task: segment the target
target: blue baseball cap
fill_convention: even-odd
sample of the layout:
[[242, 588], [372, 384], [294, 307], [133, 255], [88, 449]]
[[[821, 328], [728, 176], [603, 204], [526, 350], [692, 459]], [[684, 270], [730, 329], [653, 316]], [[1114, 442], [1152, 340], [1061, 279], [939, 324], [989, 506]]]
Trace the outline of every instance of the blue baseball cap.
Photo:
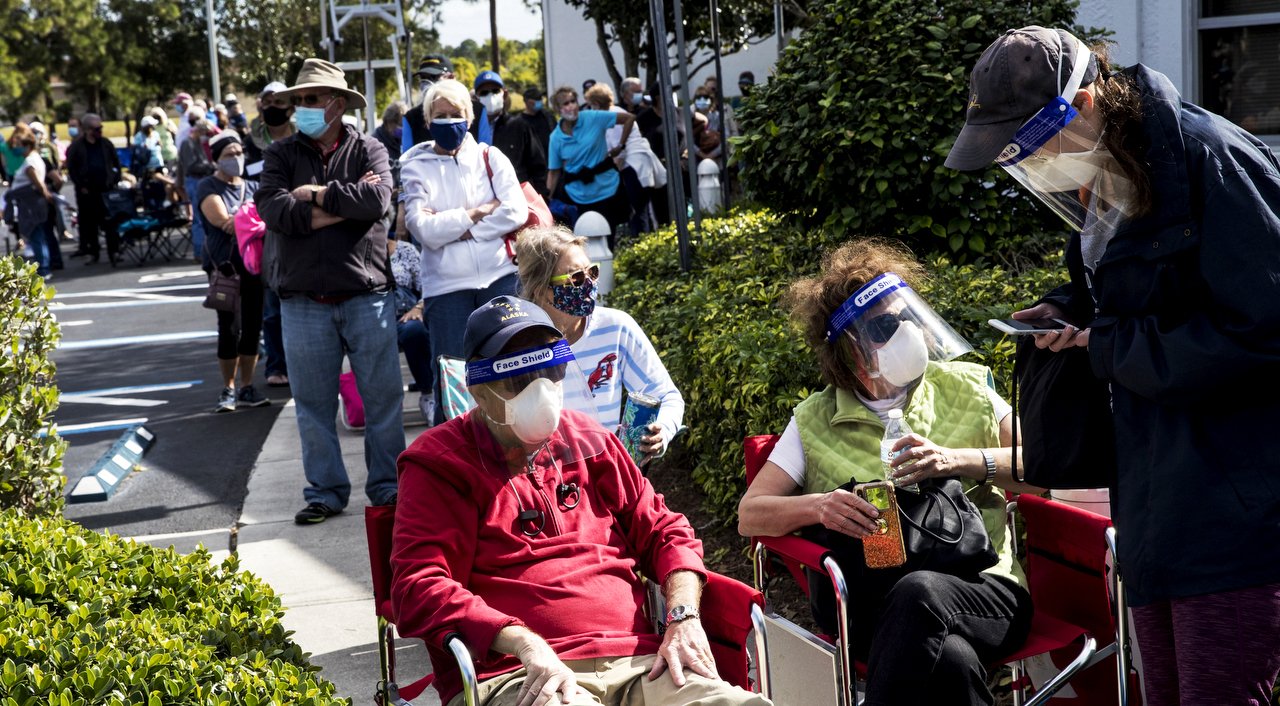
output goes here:
[[494, 83], [501, 87], [505, 87], [504, 81], [497, 72], [491, 70], [487, 70], [480, 73], [476, 78], [473, 85], [473, 89], [477, 89], [482, 85], [486, 83]]
[[542, 328], [555, 337], [562, 338], [563, 334], [555, 327], [547, 313], [537, 304], [517, 297], [504, 295], [495, 298], [470, 313], [464, 333], [464, 355], [469, 360], [477, 357], [490, 358], [499, 354], [515, 335], [529, 328]]

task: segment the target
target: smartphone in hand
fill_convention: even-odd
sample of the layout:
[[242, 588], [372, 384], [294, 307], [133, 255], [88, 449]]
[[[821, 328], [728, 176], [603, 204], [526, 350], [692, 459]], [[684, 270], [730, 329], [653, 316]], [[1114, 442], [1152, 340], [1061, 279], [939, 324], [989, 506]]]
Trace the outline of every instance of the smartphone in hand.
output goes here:
[[894, 484], [887, 480], [867, 483], [855, 484], [854, 491], [857, 495], [878, 509], [881, 516], [876, 520], [877, 528], [876, 532], [862, 539], [865, 561], [868, 568], [889, 568], [902, 566], [907, 560]]
[[989, 319], [988, 324], [1007, 334], [1014, 335], [1019, 335], [1055, 333], [1062, 331], [1071, 324], [1060, 319], [1052, 318], [1042, 318], [1038, 319]]

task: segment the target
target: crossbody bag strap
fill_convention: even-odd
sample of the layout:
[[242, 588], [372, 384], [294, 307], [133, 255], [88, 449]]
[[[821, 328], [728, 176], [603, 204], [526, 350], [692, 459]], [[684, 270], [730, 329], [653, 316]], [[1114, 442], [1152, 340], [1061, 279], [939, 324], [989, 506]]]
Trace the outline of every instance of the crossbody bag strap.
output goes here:
[[[964, 514], [955, 502], [939, 486], [930, 486], [920, 489], [929, 495], [928, 505], [922, 518], [922, 523], [918, 524], [908, 513], [899, 511], [901, 519], [920, 532], [938, 542], [949, 545], [958, 545], [963, 538], [965, 531], [965, 519]], [[960, 527], [954, 538], [947, 538], [938, 533], [923, 526], [935, 505], [937, 497], [940, 497], [949, 504], [959, 520]], [[944, 510], [939, 506], [939, 510]]]

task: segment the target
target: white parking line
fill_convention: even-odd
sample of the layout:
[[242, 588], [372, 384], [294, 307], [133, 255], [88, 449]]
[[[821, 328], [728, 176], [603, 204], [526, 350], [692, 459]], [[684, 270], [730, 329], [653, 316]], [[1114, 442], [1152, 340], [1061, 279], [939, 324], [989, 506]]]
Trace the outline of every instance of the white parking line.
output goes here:
[[[57, 434], [61, 436], [125, 429], [138, 424], [145, 424], [149, 418], [135, 418], [112, 420], [80, 424], [62, 425], [57, 425]], [[47, 430], [41, 430], [40, 435], [45, 436]]]
[[68, 342], [60, 343], [59, 350], [65, 350], [94, 349], [136, 344], [162, 343], [214, 338], [218, 335], [216, 331], [196, 331], [190, 332], [144, 335]]
[[158, 297], [153, 298], [137, 299], [129, 301], [114, 301], [77, 304], [61, 304], [55, 301], [50, 304], [50, 310], [56, 313], [69, 311], [119, 308], [160, 305], [183, 304], [203, 301], [204, 297], [200, 296], [182, 297], [171, 297], [167, 296], [162, 298]]
[[60, 293], [55, 296], [54, 301], [76, 298], [115, 296], [147, 295], [159, 292], [191, 290], [196, 289], [207, 289], [207, 283], [198, 283], [194, 284], [181, 284], [153, 287], [122, 288], [82, 292]]

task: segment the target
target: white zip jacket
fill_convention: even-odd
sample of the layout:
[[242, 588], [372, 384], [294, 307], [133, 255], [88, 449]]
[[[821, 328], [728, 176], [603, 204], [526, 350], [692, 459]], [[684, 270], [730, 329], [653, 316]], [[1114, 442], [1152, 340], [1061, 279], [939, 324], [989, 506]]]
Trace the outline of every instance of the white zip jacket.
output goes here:
[[[436, 154], [433, 142], [419, 143], [401, 156], [401, 182], [405, 200], [406, 227], [422, 246], [421, 267], [421, 290], [424, 299], [464, 290], [485, 288], [500, 278], [518, 271], [508, 255], [502, 238], [524, 226], [528, 216], [528, 206], [510, 161], [499, 149], [478, 143], [468, 133], [456, 156]], [[502, 203], [492, 214], [473, 224], [467, 211], [496, 198]], [[493, 174], [492, 186], [483, 160], [485, 148]], [[460, 240], [469, 230], [471, 239]]]

